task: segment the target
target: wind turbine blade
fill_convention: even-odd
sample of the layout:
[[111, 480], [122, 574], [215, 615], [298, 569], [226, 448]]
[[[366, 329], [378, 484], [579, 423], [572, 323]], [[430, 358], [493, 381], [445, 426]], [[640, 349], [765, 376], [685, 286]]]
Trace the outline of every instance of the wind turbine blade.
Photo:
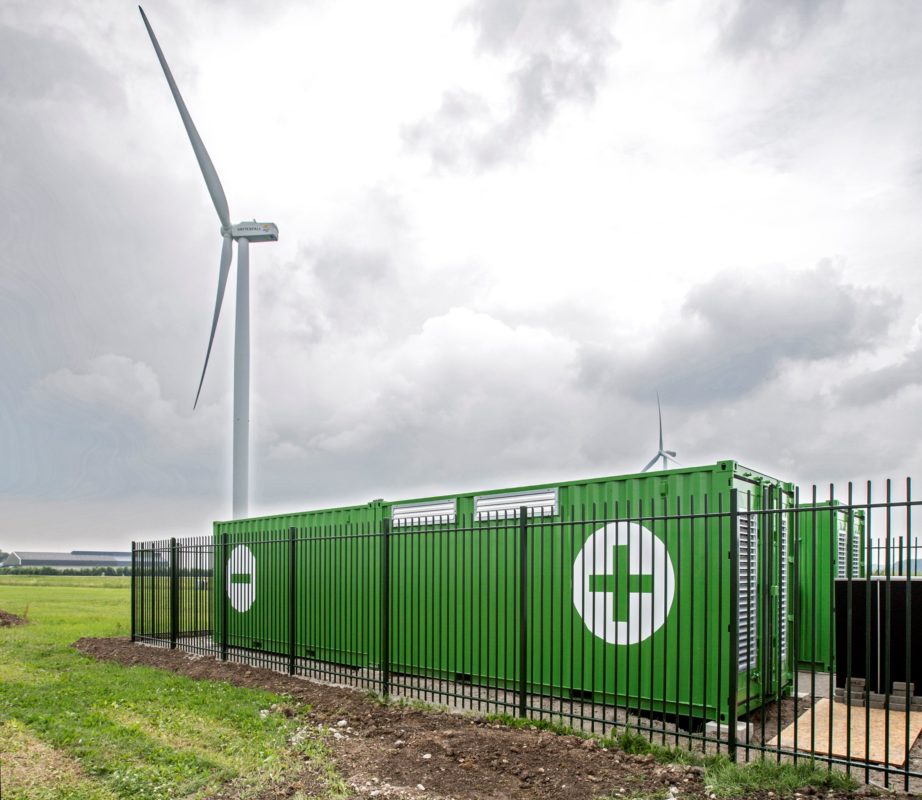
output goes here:
[[678, 466], [681, 466], [680, 462], [676, 461], [678, 460], [668, 455], [664, 457]]
[[664, 446], [663, 441], [663, 432], [662, 419], [660, 399], [658, 392], [657, 393], [658, 416], [659, 420], [659, 450], [662, 451]]
[[209, 192], [222, 225], [226, 228], [230, 227], [230, 218], [227, 200], [223, 189], [214, 166], [191, 118], [150, 24], [143, 9], [139, 6], [140, 13], [170, 88], [200, 167]]
[[654, 466], [656, 462], [659, 459], [660, 455], [659, 452], [640, 472], [645, 472], [649, 470], [653, 466]]
[[232, 241], [230, 235], [224, 235], [219, 272], [219, 278], [216, 301], [211, 330], [205, 361], [194, 405], [195, 410], [200, 395], [212, 348], [226, 286], [232, 254]]

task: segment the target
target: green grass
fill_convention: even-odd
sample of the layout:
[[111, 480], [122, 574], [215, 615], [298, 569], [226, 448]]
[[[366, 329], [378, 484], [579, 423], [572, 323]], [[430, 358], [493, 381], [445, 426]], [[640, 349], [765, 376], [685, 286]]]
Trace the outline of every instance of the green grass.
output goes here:
[[544, 730], [560, 735], [572, 735], [585, 739], [592, 738], [591, 734], [572, 728], [563, 724], [541, 719], [533, 719], [517, 717], [505, 713], [501, 714], [489, 714], [485, 717], [488, 722], [501, 724], [510, 727], [527, 730]]
[[783, 763], [767, 760], [759, 760], [748, 763], [733, 763], [723, 756], [710, 763], [705, 774], [705, 782], [718, 797], [738, 797], [757, 792], [772, 791], [780, 797], [790, 796], [799, 790], [809, 787], [825, 790], [850, 791], [857, 788], [857, 783], [845, 773], [826, 769], [803, 762], [797, 764]]
[[[145, 800], [207, 797], [230, 783], [250, 794], [299, 772], [306, 757], [327, 780], [331, 797], [341, 795], [345, 788], [335, 774], [321, 733], [307, 723], [305, 709], [286, 708], [286, 698], [263, 691], [238, 688], [220, 682], [196, 681], [152, 668], [98, 662], [79, 653], [70, 644], [82, 636], [127, 635], [129, 605], [128, 579], [115, 577], [0, 576], [0, 608], [27, 617], [29, 625], [0, 629], [0, 751], [3, 755], [3, 798], [138, 798]], [[54, 763], [48, 775], [38, 766]]]
[[[322, 733], [308, 723], [305, 710], [286, 706], [286, 698], [263, 691], [236, 688], [220, 682], [196, 681], [151, 668], [102, 663], [79, 654], [70, 644], [82, 636], [127, 635], [129, 579], [116, 577], [0, 576], [0, 608], [27, 617], [29, 625], [0, 629], [0, 755], [5, 800], [84, 800], [206, 798], [230, 783], [250, 796], [299, 772], [306, 758], [327, 786], [326, 798], [346, 797], [347, 787], [336, 772]], [[744, 797], [754, 792], [772, 791], [781, 798], [803, 788], [848, 790], [856, 786], [849, 776], [804, 764], [778, 764], [769, 760], [735, 765], [724, 756], [702, 756], [680, 748], [661, 747], [636, 733], [626, 732], [599, 743], [631, 753], [652, 754], [658, 761], [702, 765], [704, 783], [718, 797]], [[553, 722], [494, 715], [488, 720], [520, 728], [539, 729], [586, 738], [590, 735]], [[413, 707], [429, 707], [411, 700]]]

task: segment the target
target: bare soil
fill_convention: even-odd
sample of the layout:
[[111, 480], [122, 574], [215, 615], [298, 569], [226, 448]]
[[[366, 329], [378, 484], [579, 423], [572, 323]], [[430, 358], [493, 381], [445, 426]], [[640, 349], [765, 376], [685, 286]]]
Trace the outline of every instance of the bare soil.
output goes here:
[[[221, 680], [237, 686], [259, 688], [291, 696], [294, 702], [308, 706], [310, 724], [331, 729], [330, 742], [338, 769], [357, 798], [436, 798], [460, 800], [486, 800], [496, 798], [566, 798], [570, 800], [593, 800], [604, 797], [674, 795], [683, 798], [708, 798], [701, 767], [659, 763], [650, 755], [634, 755], [601, 747], [596, 740], [532, 729], [515, 729], [466, 714], [425, 710], [395, 704], [385, 705], [361, 691], [324, 684], [255, 667], [224, 662], [175, 650], [132, 644], [127, 638], [101, 639], [84, 638], [74, 644], [78, 650], [97, 659], [158, 667], [198, 679]], [[322, 779], [307, 766], [303, 775], [262, 795], [266, 798], [287, 797], [298, 791], [322, 791]], [[749, 797], [768, 800], [770, 793], [759, 793]], [[845, 797], [849, 795], [822, 792], [827, 797]]]
[[752, 726], [750, 740], [753, 744], [766, 743], [770, 741], [802, 715], [808, 711], [813, 704], [810, 698], [786, 696], [778, 700], [772, 701], [739, 718]]
[[0, 627], [9, 627], [27, 624], [27, 620], [15, 614], [0, 609]]

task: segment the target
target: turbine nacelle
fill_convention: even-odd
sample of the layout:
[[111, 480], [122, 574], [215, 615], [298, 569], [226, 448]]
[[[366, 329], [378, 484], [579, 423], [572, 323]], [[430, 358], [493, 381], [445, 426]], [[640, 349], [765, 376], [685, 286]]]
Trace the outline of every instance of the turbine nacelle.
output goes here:
[[233, 239], [247, 238], [251, 242], [278, 241], [278, 227], [273, 223], [261, 223], [254, 220], [231, 225], [228, 232]]

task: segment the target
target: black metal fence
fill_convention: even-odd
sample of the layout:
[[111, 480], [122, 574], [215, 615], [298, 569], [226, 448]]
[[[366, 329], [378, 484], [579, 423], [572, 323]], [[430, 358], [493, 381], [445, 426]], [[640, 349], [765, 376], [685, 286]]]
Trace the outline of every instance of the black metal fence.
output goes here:
[[912, 530], [914, 501], [908, 479], [898, 500], [889, 481], [878, 499], [869, 482], [859, 495], [850, 483], [844, 497], [768, 490], [756, 496], [733, 491], [687, 504], [652, 503], [648, 506], [530, 509], [478, 518], [455, 517], [396, 524], [389, 519], [133, 544], [132, 640], [168, 647], [440, 705], [552, 721], [606, 735], [633, 730], [660, 744], [726, 753], [733, 759], [813, 760], [859, 777], [916, 790], [922, 785], [922, 592], [922, 545]]

